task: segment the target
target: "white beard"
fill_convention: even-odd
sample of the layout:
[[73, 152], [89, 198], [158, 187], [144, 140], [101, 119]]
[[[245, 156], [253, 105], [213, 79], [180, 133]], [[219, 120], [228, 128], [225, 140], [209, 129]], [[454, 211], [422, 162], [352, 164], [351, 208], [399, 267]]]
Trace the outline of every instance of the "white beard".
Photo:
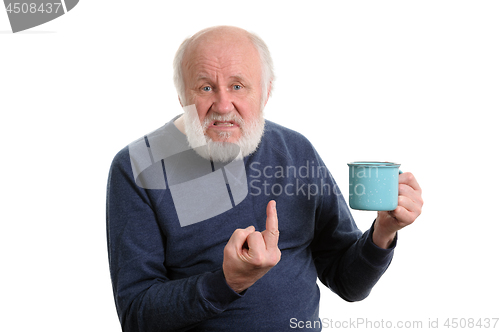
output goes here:
[[[256, 151], [260, 142], [264, 132], [265, 122], [262, 110], [255, 120], [245, 122], [241, 117], [234, 115], [222, 115], [214, 113], [204, 119], [203, 125], [201, 124], [194, 104], [184, 107], [184, 122], [185, 130], [188, 142], [191, 148], [204, 158], [216, 162], [227, 162], [245, 157]], [[239, 125], [241, 132], [241, 137], [236, 143], [226, 142], [232, 133], [222, 131], [218, 134], [222, 141], [213, 141], [206, 133], [207, 127], [214, 121], [233, 121]]]

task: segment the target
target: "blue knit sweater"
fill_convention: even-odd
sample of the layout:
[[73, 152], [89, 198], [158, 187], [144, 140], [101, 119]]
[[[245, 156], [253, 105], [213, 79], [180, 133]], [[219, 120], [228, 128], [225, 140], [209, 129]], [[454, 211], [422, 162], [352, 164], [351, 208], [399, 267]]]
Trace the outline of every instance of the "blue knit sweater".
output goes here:
[[[300, 134], [266, 120], [264, 137], [257, 151], [243, 160], [248, 188], [246, 197], [223, 213], [189, 225], [181, 226], [162, 161], [164, 189], [145, 189], [139, 185], [130, 160], [130, 147], [126, 147], [115, 156], [109, 174], [107, 197], [107, 232], [110, 270], [116, 306], [123, 331], [143, 332], [168, 331], [281, 331], [293, 330], [294, 322], [310, 322], [313, 331], [320, 331], [318, 278], [334, 292], [347, 301], [356, 301], [364, 299], [389, 265], [392, 258], [395, 243], [387, 250], [378, 248], [371, 240], [373, 228], [363, 234], [357, 227], [335, 182], [310, 142]], [[278, 245], [282, 254], [280, 262], [245, 292], [237, 295], [226, 283], [222, 271], [223, 249], [235, 229], [254, 225], [257, 230], [264, 231], [266, 221], [266, 206], [270, 200], [276, 200], [280, 234]], [[142, 139], [148, 144], [148, 138], [161, 135], [163, 145], [187, 145], [186, 137], [173, 125], [174, 120]]]

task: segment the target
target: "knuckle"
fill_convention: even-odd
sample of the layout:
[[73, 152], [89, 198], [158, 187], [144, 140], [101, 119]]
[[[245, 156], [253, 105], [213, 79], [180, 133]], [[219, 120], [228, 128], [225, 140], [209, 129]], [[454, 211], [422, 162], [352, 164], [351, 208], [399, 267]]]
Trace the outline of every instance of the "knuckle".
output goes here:
[[231, 256], [233, 252], [232, 248], [228, 245], [227, 244], [224, 248], [223, 252], [224, 254], [224, 256]]
[[399, 184], [398, 189], [398, 190], [400, 194], [404, 194], [406, 191], [407, 186], [404, 184]]
[[237, 237], [241, 236], [244, 232], [244, 230], [242, 229], [237, 229], [233, 232], [233, 236], [237, 236]]
[[397, 217], [401, 212], [401, 208], [402, 210], [401, 206], [397, 206], [395, 209], [395, 210], [392, 211], [392, 216], [393, 218], [397, 218]]
[[268, 269], [274, 267], [280, 261], [281, 257], [281, 253], [278, 248], [278, 250], [265, 254], [263, 253], [259, 253], [254, 256], [252, 260], [252, 264], [257, 268], [261, 268]]
[[263, 267], [265, 264], [265, 259], [261, 253], [259, 253], [255, 255], [252, 260], [253, 265], [257, 267]]
[[261, 242], [262, 237], [261, 233], [256, 231], [248, 235], [247, 240], [252, 243], [257, 243]]
[[422, 213], [422, 208], [420, 207], [419, 206], [416, 210], [417, 217], [418, 216]]
[[281, 251], [278, 249], [276, 252], [274, 259], [274, 264], [273, 266], [277, 264], [278, 264], [281, 259]]

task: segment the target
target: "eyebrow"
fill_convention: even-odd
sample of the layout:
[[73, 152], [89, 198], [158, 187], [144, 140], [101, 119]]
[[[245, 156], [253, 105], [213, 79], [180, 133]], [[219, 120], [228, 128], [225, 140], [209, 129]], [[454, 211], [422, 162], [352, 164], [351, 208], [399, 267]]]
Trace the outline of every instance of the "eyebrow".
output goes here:
[[198, 75], [196, 79], [197, 81], [204, 80], [211, 80], [208, 76], [204, 75]]
[[[197, 76], [196, 80], [198, 81], [205, 80], [212, 81], [212, 79], [208, 76], [204, 74], [201, 74]], [[241, 81], [245, 80], [243, 76], [239, 75], [232, 75], [228, 78], [233, 79], [235, 79]]]
[[244, 77], [240, 75], [233, 75], [231, 76], [230, 77], [230, 78], [238, 80], [244, 80]]

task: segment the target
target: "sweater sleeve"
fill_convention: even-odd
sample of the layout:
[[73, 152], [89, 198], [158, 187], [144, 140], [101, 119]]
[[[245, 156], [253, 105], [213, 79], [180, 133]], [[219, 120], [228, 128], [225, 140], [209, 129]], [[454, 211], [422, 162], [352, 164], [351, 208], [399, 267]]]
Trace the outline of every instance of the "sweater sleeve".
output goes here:
[[157, 221], [149, 193], [135, 184], [130, 165], [128, 152], [125, 148], [113, 159], [108, 180], [106, 214], [108, 253], [111, 277], [117, 311], [123, 331], [147, 332], [162, 331], [186, 331], [203, 321], [220, 313], [232, 302], [241, 297], [228, 286], [221, 270], [201, 274], [178, 280], [169, 280], [165, 258], [165, 237]]
[[319, 279], [324, 284], [343, 299], [350, 302], [359, 301], [367, 297], [374, 286], [389, 266], [392, 259], [396, 241], [395, 239], [389, 249], [381, 249], [372, 242], [373, 224], [368, 231], [363, 233], [357, 228], [349, 209], [333, 178], [328, 174], [328, 180], [331, 187], [337, 189], [330, 195], [322, 195], [316, 213], [316, 222], [314, 239], [311, 245], [314, 260]]

